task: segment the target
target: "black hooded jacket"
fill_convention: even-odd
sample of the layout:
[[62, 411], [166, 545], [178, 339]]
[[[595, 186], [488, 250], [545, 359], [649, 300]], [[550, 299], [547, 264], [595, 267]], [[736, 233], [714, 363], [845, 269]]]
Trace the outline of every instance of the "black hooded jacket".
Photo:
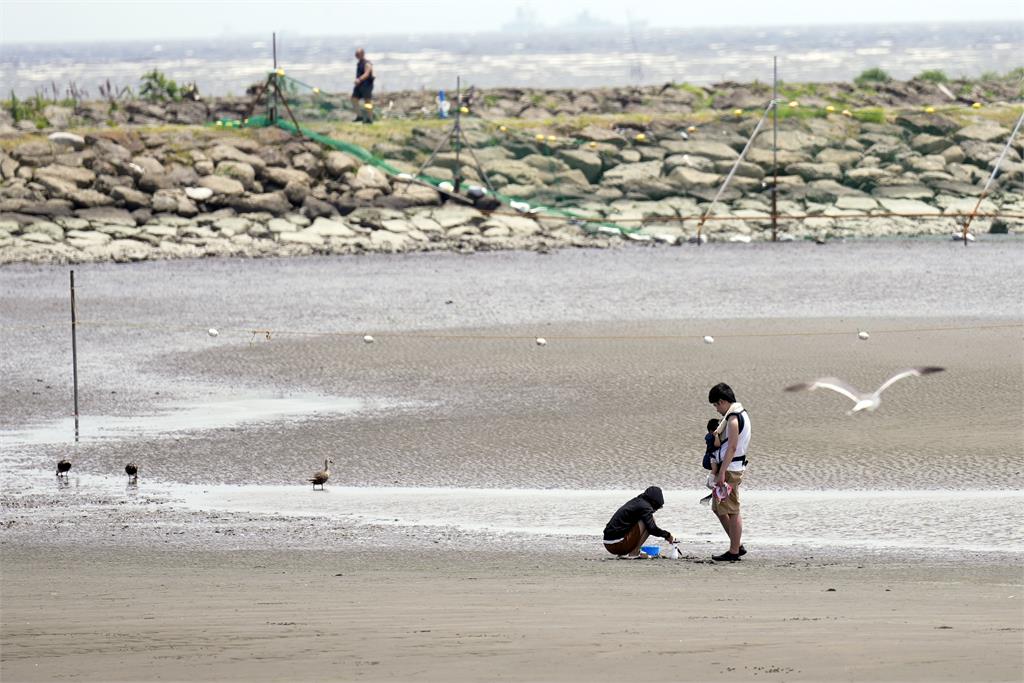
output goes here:
[[628, 501], [616, 511], [604, 529], [603, 538], [607, 541], [622, 539], [637, 521], [643, 521], [648, 532], [653, 536], [663, 537], [667, 540], [670, 536], [669, 532], [659, 528], [654, 520], [653, 513], [664, 506], [664, 499], [662, 491], [659, 487], [651, 486], [638, 496]]

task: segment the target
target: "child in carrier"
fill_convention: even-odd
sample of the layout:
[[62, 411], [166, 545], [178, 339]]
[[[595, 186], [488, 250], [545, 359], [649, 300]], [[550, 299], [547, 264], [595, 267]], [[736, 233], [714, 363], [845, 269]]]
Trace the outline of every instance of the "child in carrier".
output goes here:
[[712, 470], [715, 459], [715, 454], [719, 447], [715, 445], [715, 432], [720, 422], [718, 419], [712, 418], [707, 422], [707, 433], [705, 436], [706, 448], [702, 464], [704, 469]]

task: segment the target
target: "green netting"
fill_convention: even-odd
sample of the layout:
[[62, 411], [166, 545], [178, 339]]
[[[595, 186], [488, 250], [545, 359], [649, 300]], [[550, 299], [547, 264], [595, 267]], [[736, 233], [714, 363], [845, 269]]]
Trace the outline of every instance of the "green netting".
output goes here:
[[[254, 115], [242, 121], [221, 120], [216, 124], [228, 127], [262, 127], [275, 126], [294, 134], [300, 135], [335, 150], [343, 152], [396, 178], [424, 183], [442, 191], [441, 184], [445, 180], [425, 174], [414, 175], [406, 173], [359, 145], [334, 138], [292, 121], [291, 116], [301, 121], [310, 120], [318, 121], [329, 120], [329, 113], [337, 109], [353, 109], [346, 96], [335, 93], [328, 93], [280, 73], [270, 73], [264, 97], [269, 114]], [[629, 227], [594, 218], [579, 209], [536, 206], [532, 202], [495, 191], [484, 189], [486, 193], [515, 209], [538, 218], [549, 217], [565, 219], [592, 233], [604, 228], [617, 230], [623, 233], [636, 233], [641, 227]]]

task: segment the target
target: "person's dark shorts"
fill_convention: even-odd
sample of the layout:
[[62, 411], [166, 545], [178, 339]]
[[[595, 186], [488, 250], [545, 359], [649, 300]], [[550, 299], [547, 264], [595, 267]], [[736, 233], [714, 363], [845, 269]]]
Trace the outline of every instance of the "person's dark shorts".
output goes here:
[[369, 101], [372, 99], [373, 84], [364, 82], [354, 87], [352, 97]]

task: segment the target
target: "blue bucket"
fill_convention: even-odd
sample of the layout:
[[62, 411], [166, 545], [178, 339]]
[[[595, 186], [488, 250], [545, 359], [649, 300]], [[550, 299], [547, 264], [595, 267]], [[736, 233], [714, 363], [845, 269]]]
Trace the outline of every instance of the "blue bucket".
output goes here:
[[653, 546], [642, 546], [641, 551], [645, 553], [651, 557], [658, 557], [660, 554], [660, 546]]

